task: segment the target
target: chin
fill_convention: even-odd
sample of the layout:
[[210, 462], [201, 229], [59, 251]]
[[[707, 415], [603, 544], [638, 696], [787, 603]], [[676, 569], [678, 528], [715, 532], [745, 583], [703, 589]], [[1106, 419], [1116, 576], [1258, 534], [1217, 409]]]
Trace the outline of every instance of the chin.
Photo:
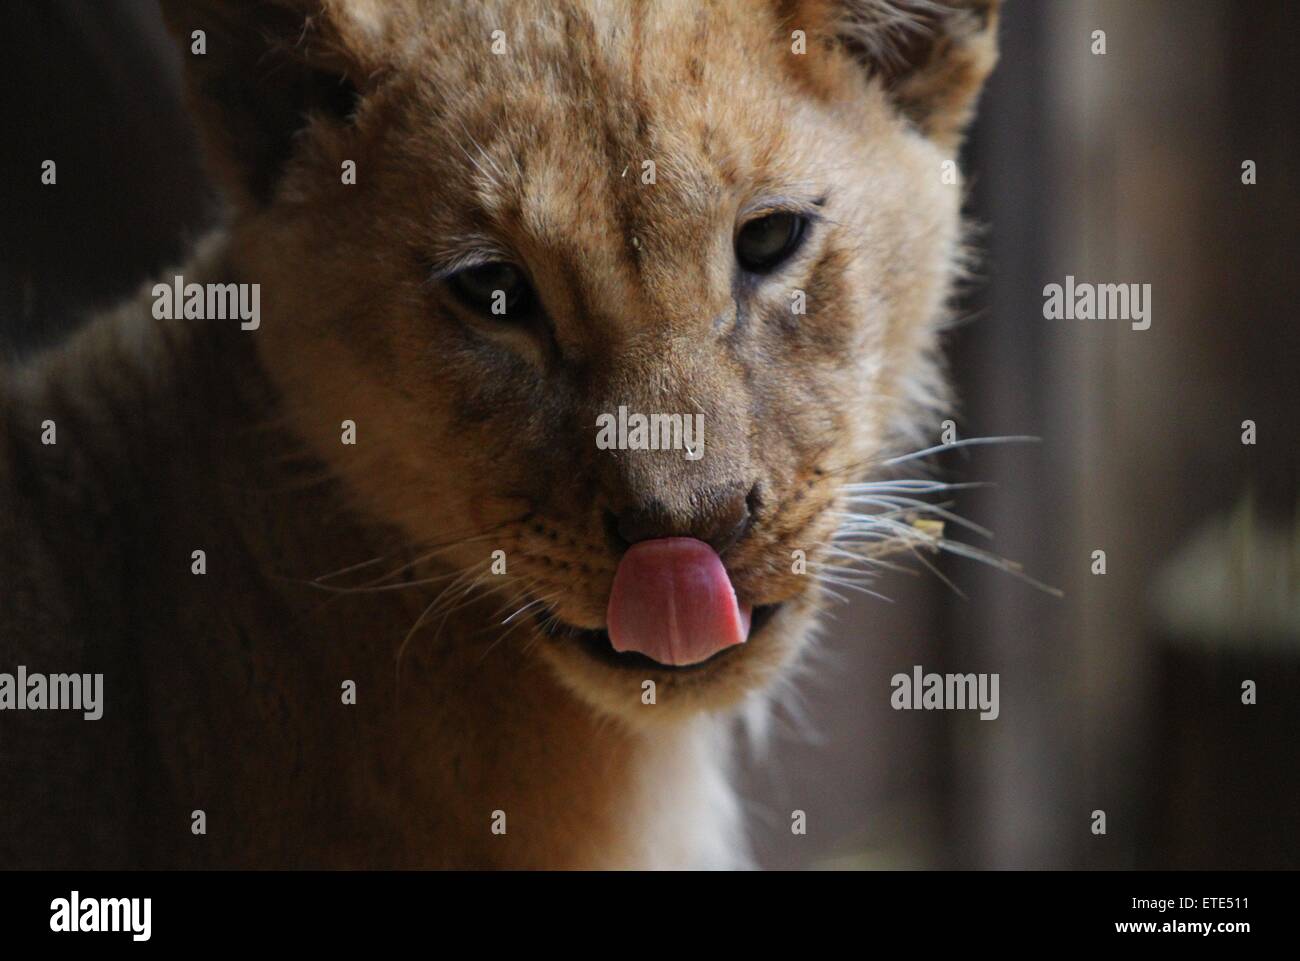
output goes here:
[[806, 646], [818, 606], [812, 590], [793, 598], [779, 603], [755, 606], [747, 639], [700, 662], [683, 666], [663, 665], [639, 653], [615, 651], [606, 630], [575, 628], [551, 613], [536, 617], [537, 649], [567, 687], [595, 709], [638, 728], [650, 728], [701, 714], [727, 711], [766, 691], [791, 667]]

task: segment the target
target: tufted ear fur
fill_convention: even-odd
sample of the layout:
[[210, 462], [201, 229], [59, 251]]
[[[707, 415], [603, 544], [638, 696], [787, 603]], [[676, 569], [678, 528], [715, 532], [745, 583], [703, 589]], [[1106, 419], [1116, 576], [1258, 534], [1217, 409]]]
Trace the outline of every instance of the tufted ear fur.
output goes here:
[[217, 174], [237, 206], [254, 207], [270, 203], [283, 170], [297, 147], [296, 135], [315, 117], [327, 123], [347, 124], [365, 87], [381, 73], [384, 39], [391, 34], [400, 4], [383, 0], [161, 0], [165, 18], [182, 51], [187, 90]]
[[1001, 0], [821, 0], [820, 14], [826, 30], [836, 38], [888, 92], [902, 114], [912, 121], [925, 135], [949, 150], [958, 145], [984, 82], [997, 60], [997, 21]]

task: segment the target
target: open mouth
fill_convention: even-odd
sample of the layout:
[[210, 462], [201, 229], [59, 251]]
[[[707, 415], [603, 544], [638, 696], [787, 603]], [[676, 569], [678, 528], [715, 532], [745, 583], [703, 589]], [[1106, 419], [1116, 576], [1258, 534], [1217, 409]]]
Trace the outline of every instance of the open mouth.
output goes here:
[[[742, 644], [725, 647], [706, 658], [695, 663], [678, 665], [662, 663], [637, 651], [616, 651], [607, 629], [584, 629], [562, 622], [548, 609], [540, 609], [534, 615], [541, 629], [547, 636], [580, 645], [594, 658], [604, 663], [626, 669], [684, 672], [703, 669], [714, 664], [746, 645]], [[752, 641], [771, 620], [782, 604], [776, 603], [753, 607], [746, 643]]]

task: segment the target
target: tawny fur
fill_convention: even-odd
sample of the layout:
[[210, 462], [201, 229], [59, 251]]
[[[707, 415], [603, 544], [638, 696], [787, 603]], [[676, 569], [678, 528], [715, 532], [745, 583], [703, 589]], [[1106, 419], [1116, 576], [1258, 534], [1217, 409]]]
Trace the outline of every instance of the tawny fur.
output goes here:
[[[996, 2], [771, 2], [278, 3], [209, 2], [165, 5], [178, 38], [208, 30], [208, 55], [188, 61], [195, 106], [231, 204], [231, 223], [180, 270], [186, 280], [261, 283], [262, 328], [247, 333], [231, 322], [154, 320], [148, 290], [48, 354], [2, 375], [0, 469], [0, 668], [106, 673], [104, 721], [38, 714], [0, 716], [0, 866], [727, 867], [748, 862], [738, 804], [726, 781], [735, 709], [763, 692], [799, 656], [819, 600], [789, 561], [795, 549], [815, 555], [834, 528], [838, 491], [942, 397], [936, 342], [960, 251], [960, 188], [942, 177], [992, 57]], [[577, 628], [601, 628], [615, 565], [601, 518], [650, 497], [687, 522], [715, 492], [758, 487], [754, 529], [723, 557], [742, 600], [785, 606], [751, 642], [697, 671], [633, 671], [604, 662], [510, 611], [535, 601]], [[489, 324], [458, 309], [430, 274], [489, 250], [524, 264], [546, 307], [547, 332]], [[821, 217], [795, 259], [762, 284], [737, 290], [732, 245], [738, 217], [776, 201], [817, 208]], [[596, 450], [595, 416], [618, 408], [706, 414], [707, 454], [701, 461]], [[345, 76], [360, 92], [353, 118], [320, 111], [307, 76]], [[871, 31], [880, 14], [913, 18], [922, 44]], [[490, 574], [491, 551], [506, 551], [508, 575]], [[192, 550], [207, 551], [208, 574], [190, 573]], [[342, 681], [357, 682], [358, 705], [340, 704]], [[39, 443], [44, 419], [57, 422], [58, 444]], [[341, 421], [357, 423], [357, 445], [340, 444]], [[297, 132], [276, 127], [306, 109], [311, 119]], [[807, 292], [807, 314], [790, 315], [793, 290]], [[193, 810], [207, 813], [207, 835], [190, 834]], [[357, 162], [356, 186], [341, 183], [343, 161]], [[656, 161], [656, 184], [641, 183], [642, 161]], [[641, 702], [645, 679], [657, 683], [656, 705]], [[492, 31], [504, 30], [506, 53], [491, 53]], [[806, 33], [806, 54], [792, 53], [793, 31]], [[506, 834], [491, 833], [495, 811], [506, 813]]]

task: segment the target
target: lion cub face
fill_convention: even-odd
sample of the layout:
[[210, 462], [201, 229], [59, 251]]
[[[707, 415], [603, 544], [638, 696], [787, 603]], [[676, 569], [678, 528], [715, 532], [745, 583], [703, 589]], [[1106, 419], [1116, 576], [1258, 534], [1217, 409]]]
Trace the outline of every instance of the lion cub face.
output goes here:
[[[262, 352], [300, 430], [348, 482], [359, 502], [465, 575], [458, 583], [498, 595], [511, 620], [576, 691], [610, 712], [642, 716], [643, 681], [655, 680], [661, 706], [722, 705], [761, 685], [796, 653], [816, 599], [814, 571], [836, 526], [839, 486], [857, 478], [939, 390], [931, 356], [959, 245], [959, 191], [948, 163], [977, 88], [992, 62], [993, 3], [603, 3], [292, 3], [260, 23], [220, 1], [170, 14], [175, 30], [210, 29], [209, 55], [191, 76], [237, 205], [233, 244], [239, 270], [263, 285]], [[639, 543], [677, 537], [736, 595], [688, 595], [743, 613], [740, 642], [705, 658], [616, 651], [608, 630], [617, 571]], [[654, 563], [623, 579], [652, 624], [657, 601]], [[340, 443], [341, 422], [356, 423], [356, 445]]]

